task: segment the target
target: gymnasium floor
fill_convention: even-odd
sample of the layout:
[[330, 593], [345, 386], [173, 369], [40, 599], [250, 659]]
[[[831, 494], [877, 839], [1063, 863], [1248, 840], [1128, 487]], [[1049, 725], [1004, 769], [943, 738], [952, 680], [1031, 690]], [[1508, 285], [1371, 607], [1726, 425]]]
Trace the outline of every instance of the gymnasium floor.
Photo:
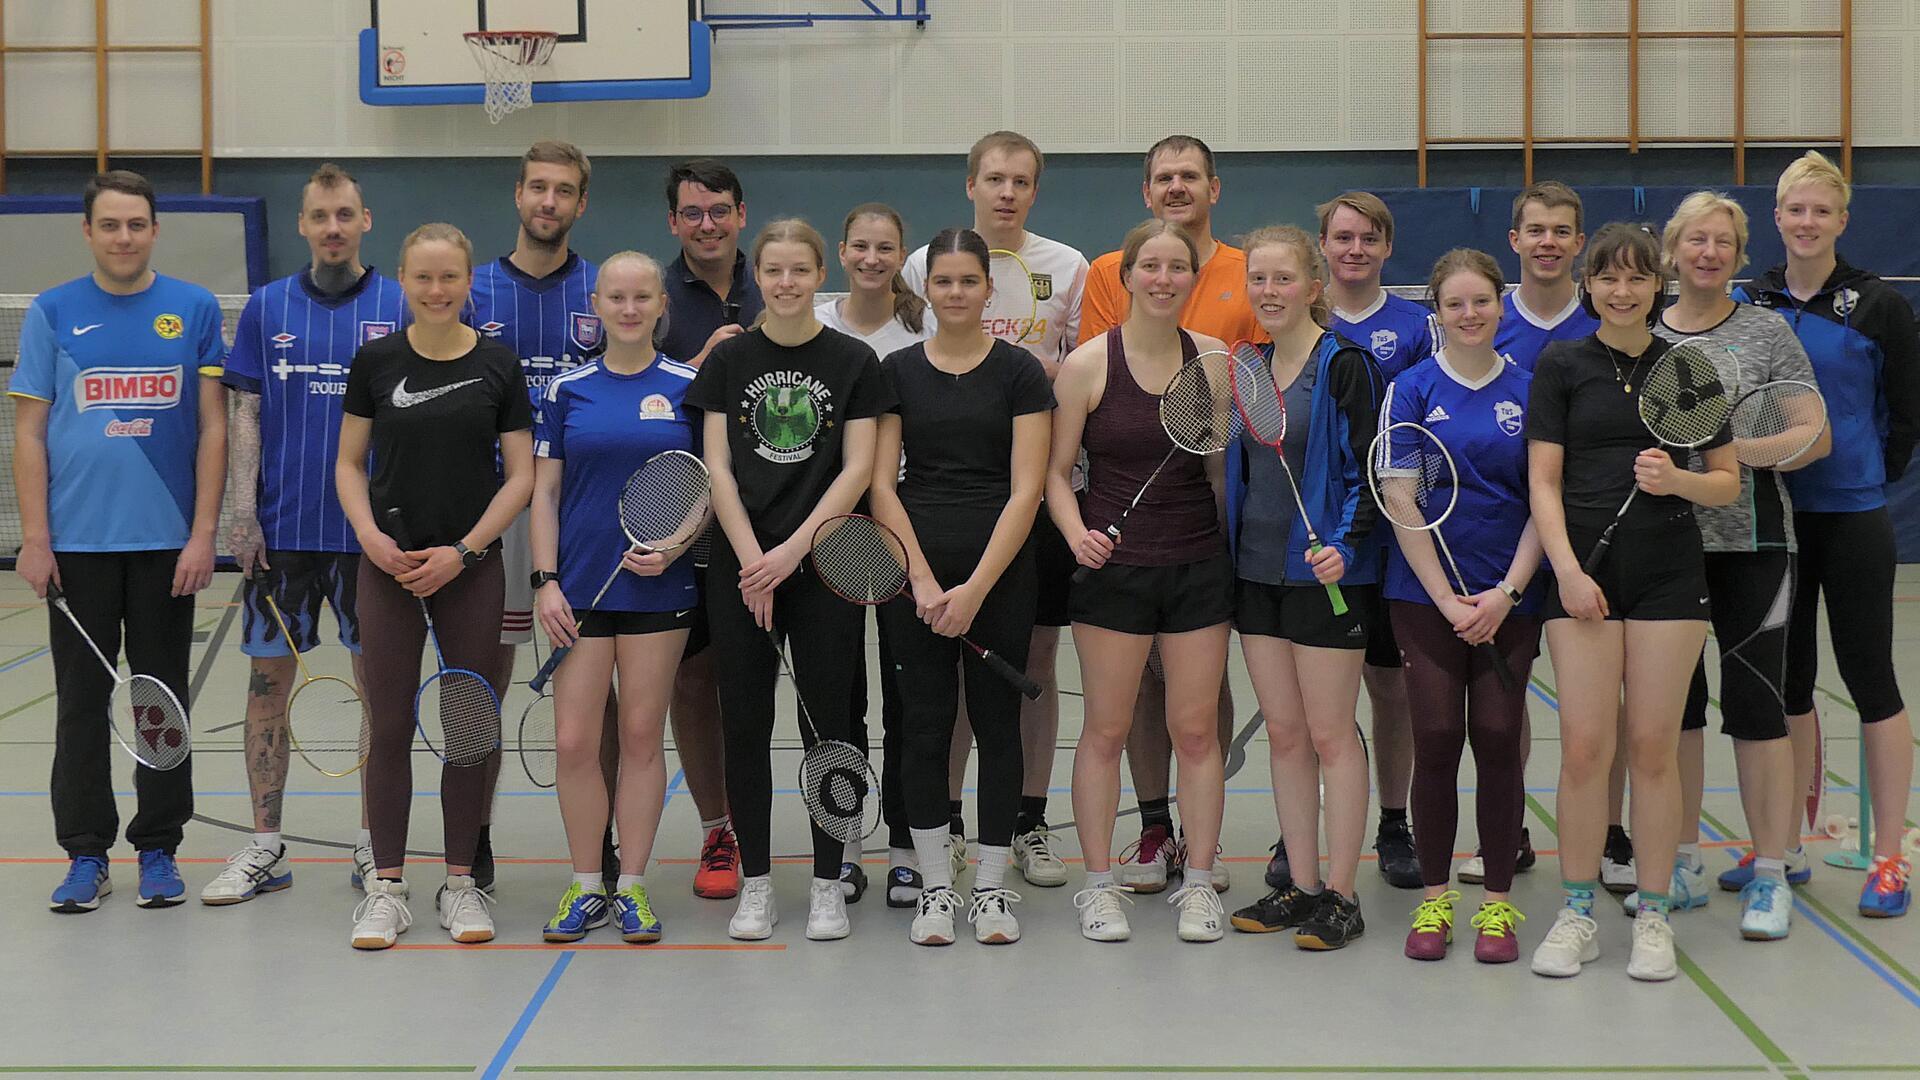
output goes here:
[[[698, 821], [676, 773], [650, 881], [669, 936], [655, 947], [626, 947], [602, 930], [580, 946], [543, 946], [537, 933], [568, 875], [554, 799], [506, 769], [493, 832], [501, 863], [496, 943], [453, 946], [420, 898], [413, 931], [386, 955], [351, 951], [346, 857], [357, 825], [354, 787], [295, 764], [285, 815], [298, 887], [233, 908], [137, 909], [130, 850], [115, 850], [118, 892], [88, 917], [53, 916], [44, 901], [63, 871], [45, 795], [53, 708], [45, 612], [10, 574], [0, 586], [0, 1012], [0, 1073], [15, 1075], [335, 1075], [986, 1076], [1389, 1075], [1393, 1076], [1920, 1076], [1920, 920], [1867, 923], [1852, 912], [1861, 876], [1821, 866], [1799, 896], [1792, 938], [1770, 946], [1740, 941], [1733, 895], [1676, 918], [1684, 975], [1665, 985], [1632, 984], [1624, 975], [1629, 924], [1612, 905], [1601, 912], [1603, 960], [1564, 983], [1473, 964], [1467, 937], [1444, 964], [1417, 964], [1399, 955], [1415, 894], [1388, 889], [1368, 863], [1360, 880], [1370, 934], [1341, 954], [1305, 954], [1279, 935], [1184, 946], [1173, 937], [1174, 913], [1155, 897], [1137, 897], [1132, 943], [1098, 946], [1079, 938], [1068, 888], [1022, 890], [1023, 943], [922, 949], [907, 942], [908, 911], [887, 910], [877, 889], [853, 909], [854, 937], [834, 944], [804, 941], [805, 860], [785, 859], [774, 871], [783, 921], [771, 943], [742, 946], [724, 933], [732, 903], [695, 900], [690, 891]], [[222, 574], [200, 599], [193, 679], [199, 817], [179, 854], [192, 897], [251, 829], [237, 729], [247, 663], [237, 649], [236, 576]], [[1230, 766], [1226, 848], [1234, 875], [1228, 909], [1253, 900], [1274, 829], [1263, 736], [1236, 651], [1234, 666], [1243, 727]], [[1544, 933], [1558, 899], [1552, 797], [1558, 743], [1550, 664], [1537, 667], [1528, 823], [1543, 859], [1517, 886], [1525, 953]], [[1730, 841], [1708, 853], [1714, 872], [1737, 858], [1740, 816], [1729, 749], [1717, 734], [1710, 742], [1706, 839]], [[1858, 726], [1831, 678], [1821, 704], [1829, 723], [1832, 806], [1851, 813]], [[1897, 619], [1902, 658], [1920, 654], [1920, 567], [1902, 570]], [[417, 756], [416, 848], [437, 846], [438, 814], [430, 757]], [[1063, 820], [1079, 698], [1065, 697], [1052, 814]], [[776, 850], [805, 850], [804, 813], [789, 792], [776, 809]], [[414, 875], [415, 897], [430, 897], [438, 872], [422, 864]], [[345, 674], [345, 653], [327, 646], [315, 666]], [[1462, 778], [1463, 830], [1471, 828], [1470, 763]], [[515, 686], [506, 707], [516, 717], [527, 690]], [[1073, 831], [1063, 827], [1063, 854], [1078, 854]], [[873, 851], [868, 873], [882, 875], [885, 853]]]

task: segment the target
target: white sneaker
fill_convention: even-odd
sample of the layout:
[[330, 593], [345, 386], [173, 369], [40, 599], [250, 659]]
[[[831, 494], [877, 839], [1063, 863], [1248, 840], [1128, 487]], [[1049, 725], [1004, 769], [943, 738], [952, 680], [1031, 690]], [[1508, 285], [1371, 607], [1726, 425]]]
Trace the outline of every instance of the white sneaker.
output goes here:
[[1020, 895], [1008, 889], [997, 888], [974, 892], [968, 914], [968, 921], [973, 924], [977, 942], [985, 944], [1007, 944], [1019, 941], [1020, 931], [1018, 922], [1011, 912], [1010, 905], [1021, 901]]
[[1678, 973], [1675, 955], [1673, 930], [1667, 918], [1648, 911], [1635, 918], [1633, 933], [1633, 943], [1627, 971], [1631, 978], [1644, 981], [1664, 981], [1674, 979]]
[[229, 857], [226, 867], [202, 890], [201, 898], [204, 904], [215, 906], [238, 904], [254, 898], [258, 894], [286, 889], [292, 885], [292, 874], [286, 860], [284, 844], [276, 851], [250, 844]]
[[1457, 871], [1457, 878], [1461, 883], [1480, 884], [1485, 881], [1485, 861], [1482, 854], [1478, 852], [1462, 862]]
[[1216, 845], [1215, 857], [1212, 866], [1212, 888], [1215, 893], [1224, 893], [1229, 890], [1231, 882], [1228, 866], [1224, 859], [1222, 847]]
[[355, 949], [374, 950], [390, 948], [395, 944], [398, 935], [406, 932], [411, 927], [412, 917], [406, 902], [410, 890], [404, 881], [382, 879], [366, 877], [367, 895], [355, 910], [352, 944]]
[[352, 853], [352, 868], [350, 872], [350, 884], [355, 890], [365, 892], [365, 881], [373, 879], [376, 875], [372, 848], [370, 844], [356, 846]]
[[969, 864], [967, 850], [967, 842], [964, 835], [949, 833], [949, 856], [951, 867], [951, 876], [956, 883], [966, 871]]
[[922, 890], [910, 928], [910, 940], [915, 944], [932, 946], [947, 945], [955, 941], [955, 912], [961, 902], [957, 893], [951, 888], [936, 887]]
[[1765, 941], [1785, 939], [1789, 935], [1792, 909], [1794, 902], [1790, 886], [1782, 879], [1756, 877], [1739, 893], [1742, 904], [1741, 932], [1744, 939]]
[[1616, 894], [1632, 891], [1637, 883], [1637, 877], [1634, 860], [1619, 863], [1609, 856], [1603, 855], [1600, 872], [1600, 883], [1606, 891]]
[[[1710, 899], [1707, 874], [1704, 866], [1690, 866], [1682, 857], [1675, 862], [1669, 889], [1669, 913], [1677, 913], [1707, 906]], [[1621, 898], [1623, 913], [1630, 917], [1637, 917], [1639, 909], [1638, 889]]]
[[851, 929], [844, 896], [837, 880], [814, 880], [811, 885], [809, 913], [805, 933], [806, 938], [817, 941], [842, 939], [849, 936]]
[[1138, 839], [1123, 849], [1114, 870], [1116, 884], [1135, 893], [1157, 893], [1165, 889], [1178, 858], [1178, 841], [1165, 826], [1153, 825], [1144, 829]]
[[1571, 908], [1561, 907], [1552, 927], [1533, 955], [1530, 967], [1535, 974], [1552, 977], [1571, 977], [1579, 974], [1583, 964], [1595, 961], [1600, 952], [1595, 936], [1599, 927], [1591, 917], [1579, 915]]
[[1049, 888], [1063, 886], [1068, 878], [1068, 868], [1052, 849], [1052, 838], [1048, 828], [1041, 824], [1029, 832], [1015, 837], [1012, 845], [1011, 858], [1013, 865], [1030, 885]]
[[436, 895], [436, 905], [441, 925], [449, 931], [452, 940], [462, 943], [480, 943], [491, 941], [495, 935], [495, 926], [488, 906], [493, 899], [475, 885], [471, 875], [449, 876]]
[[[748, 877], [743, 881], [736, 910], [729, 922], [728, 931], [730, 937], [737, 940], [764, 940], [770, 937], [778, 919], [771, 880], [765, 877]], [[838, 894], [837, 883], [834, 892]]]
[[1113, 885], [1082, 889], [1074, 898], [1074, 903], [1079, 912], [1081, 931], [1084, 937], [1094, 941], [1109, 942], [1124, 941], [1130, 939], [1130, 924], [1121, 905], [1123, 901], [1131, 905], [1131, 899]]
[[1218, 941], [1223, 937], [1224, 907], [1214, 888], [1200, 885], [1185, 885], [1167, 897], [1167, 903], [1179, 906], [1178, 934], [1181, 940], [1191, 942], [1207, 942]]

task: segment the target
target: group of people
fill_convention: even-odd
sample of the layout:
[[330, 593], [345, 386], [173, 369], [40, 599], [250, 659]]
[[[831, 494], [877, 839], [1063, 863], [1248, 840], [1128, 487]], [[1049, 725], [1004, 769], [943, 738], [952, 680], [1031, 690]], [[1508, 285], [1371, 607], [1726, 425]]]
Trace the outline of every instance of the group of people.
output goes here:
[[[646, 874], [667, 788], [662, 742], [669, 722], [702, 830], [696, 894], [736, 899], [732, 937], [767, 939], [778, 921], [770, 870], [778, 649], [818, 735], [870, 747], [863, 608], [834, 596], [806, 560], [816, 530], [838, 514], [869, 512], [903, 541], [910, 589], [878, 610], [886, 904], [910, 909], [914, 943], [1018, 940], [1008, 870], [1045, 889], [1071, 877], [1046, 824], [1058, 706], [1058, 628], [1071, 625], [1085, 699], [1070, 788], [1085, 874], [1074, 904], [1087, 939], [1126, 940], [1130, 897], [1168, 888], [1183, 941], [1288, 930], [1303, 949], [1340, 949], [1365, 932], [1357, 883], [1372, 786], [1381, 805], [1374, 845], [1387, 883], [1421, 891], [1404, 950], [1418, 960], [1447, 955], [1462, 881], [1484, 889], [1470, 921], [1480, 962], [1519, 959], [1513, 877], [1536, 862], [1523, 817], [1527, 679], [1545, 631], [1563, 735], [1557, 811], [1564, 902], [1531, 954], [1534, 972], [1569, 977], [1598, 955], [1597, 895], [1631, 892], [1633, 978], [1676, 975], [1670, 915], [1708, 902], [1698, 837], [1711, 627], [1753, 853], [1717, 881], [1740, 894], [1744, 937], [1785, 938], [1796, 884], [1811, 873], [1794, 821], [1814, 764], [1817, 611], [1824, 596], [1842, 677], [1862, 715], [1875, 817], [1903, 817], [1914, 748], [1892, 661], [1893, 536], [1884, 498], [1920, 434], [1920, 340], [1899, 294], [1837, 258], [1851, 189], [1830, 161], [1809, 152], [1780, 177], [1776, 216], [1788, 262], [1731, 291], [1750, 239], [1746, 212], [1724, 194], [1693, 194], [1661, 229], [1613, 222], [1588, 235], [1578, 195], [1554, 181], [1529, 186], [1513, 204], [1514, 290], [1491, 255], [1459, 248], [1434, 265], [1424, 306], [1381, 287], [1395, 223], [1379, 197], [1348, 191], [1318, 208], [1318, 232], [1269, 226], [1230, 247], [1210, 227], [1222, 181], [1202, 140], [1171, 135], [1147, 151], [1141, 192], [1151, 216], [1096, 261], [1027, 229], [1046, 161], [1030, 138], [999, 130], [967, 155], [972, 220], [911, 251], [899, 213], [871, 202], [846, 215], [837, 246], [791, 217], [749, 231], [741, 181], [710, 158], [673, 165], [664, 188], [675, 260], [622, 250], [594, 266], [568, 244], [588, 205], [589, 159], [566, 142], [537, 142], [520, 162], [514, 251], [481, 266], [458, 228], [428, 223], [404, 238], [394, 278], [361, 260], [373, 218], [353, 177], [325, 164], [306, 183], [299, 215], [311, 265], [251, 296], [229, 353], [211, 294], [148, 268], [158, 225], [151, 186], [130, 172], [97, 176], [84, 196], [96, 271], [34, 301], [14, 382], [24, 578], [40, 594], [57, 581], [93, 638], [185, 696], [192, 594], [209, 582], [223, 482], [231, 474], [249, 682], [244, 745], [256, 833], [200, 894], [207, 905], [235, 904], [293, 884], [281, 823], [295, 654], [315, 647], [322, 606], [331, 605], [369, 709], [353, 945], [384, 949], [412, 925], [405, 861], [425, 603], [446, 662], [509, 686], [515, 647], [535, 635], [572, 651], [555, 676], [558, 796], [573, 872], [543, 936], [572, 942], [609, 923], [631, 943], [662, 938]], [[1832, 420], [1816, 444], [1774, 470], [1743, 467], [1726, 431], [1690, 453], [1654, 445], [1636, 409], [1647, 372], [1682, 338], [1726, 345], [1741, 389], [1780, 379], [1818, 384]], [[64, 619], [50, 618], [59, 700], [52, 798], [59, 841], [72, 858], [53, 910], [92, 911], [111, 887], [105, 855], [118, 832], [103, 716], [111, 683]], [[1220, 836], [1233, 708], [1227, 677], [1229, 630], [1237, 630], [1267, 733], [1279, 834], [1259, 900], [1227, 916]], [[1292, 419], [1278, 447], [1242, 430], [1219, 456], [1175, 452], [1158, 401], [1185, 362], [1245, 341]], [[441, 772], [446, 872], [434, 909], [455, 941], [491, 940], [493, 757]], [[709, 559], [632, 548], [609, 512], [637, 465], [668, 450], [704, 457], [715, 521]], [[1400, 424], [1421, 424], [1451, 451], [1459, 486], [1444, 532], [1458, 584], [1429, 533], [1384, 520], [1374, 490]], [[141, 905], [175, 905], [186, 896], [173, 856], [193, 803], [190, 767], [136, 770]], [[815, 826], [806, 937], [840, 939], [868, 885], [859, 850]], [[1863, 916], [1904, 915], [1910, 867], [1885, 829], [1859, 903]], [[1455, 867], [1460, 758], [1472, 746], [1479, 853]], [[74, 392], [106, 368], [171, 373], [130, 397]], [[1140, 836], [1112, 856], [1124, 749], [1139, 799]], [[1023, 668], [1043, 693], [1026, 702], [961, 637]], [[977, 845], [969, 858], [959, 784], [978, 746]], [[1637, 491], [1603, 562], [1582, 568], [1625, 499]], [[1354, 720], [1363, 683], [1371, 696], [1372, 754]], [[836, 254], [849, 289], [818, 298]]]

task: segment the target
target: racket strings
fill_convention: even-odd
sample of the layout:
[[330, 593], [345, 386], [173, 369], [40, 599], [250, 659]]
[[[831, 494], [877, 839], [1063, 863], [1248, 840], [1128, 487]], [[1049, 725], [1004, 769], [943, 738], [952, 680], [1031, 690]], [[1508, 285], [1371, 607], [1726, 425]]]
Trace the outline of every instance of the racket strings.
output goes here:
[[450, 764], [471, 765], [480, 763], [499, 746], [500, 724], [499, 704], [487, 682], [476, 674], [460, 670], [448, 670], [431, 677], [419, 696], [422, 725], [429, 734], [438, 729], [441, 757]]
[[365, 760], [370, 748], [370, 721], [364, 702], [350, 684], [338, 678], [322, 676], [297, 688], [289, 699], [286, 714], [293, 744], [305, 759], [328, 775], [344, 775]]
[[1434, 529], [1450, 514], [1456, 498], [1458, 482], [1455, 466], [1447, 452], [1432, 434], [1416, 424], [1394, 424], [1377, 437], [1377, 448], [1371, 458], [1374, 491], [1381, 512], [1393, 525], [1412, 530]]
[[704, 522], [709, 494], [709, 477], [700, 460], [685, 452], [666, 452], [651, 459], [631, 476], [622, 491], [619, 508], [622, 527], [631, 541], [651, 545], [688, 536]]
[[518, 752], [522, 766], [530, 782], [541, 788], [553, 788], [557, 781], [557, 734], [554, 702], [551, 696], [541, 693], [528, 705], [521, 718], [518, 736]]
[[866, 755], [850, 743], [837, 740], [825, 740], [815, 744], [803, 755], [800, 768], [799, 785], [809, 815], [824, 833], [842, 842], [862, 839], [877, 828], [879, 816], [878, 799], [879, 781]]
[[875, 520], [859, 516], [849, 516], [837, 527], [817, 537], [812, 552], [815, 568], [822, 580], [836, 594], [855, 603], [878, 604], [899, 595], [906, 583], [905, 556], [897, 541]]
[[1211, 454], [1223, 450], [1231, 434], [1229, 377], [1226, 353], [1209, 352], [1183, 365], [1163, 392], [1159, 405], [1160, 418], [1169, 438], [1179, 447], [1196, 454]]
[[1825, 424], [1825, 406], [1818, 390], [1804, 383], [1783, 381], [1767, 384], [1745, 395], [1733, 409], [1729, 422], [1737, 460], [1751, 468], [1772, 468], [1797, 458], [1818, 440]]
[[130, 730], [136, 757], [155, 769], [170, 769], [184, 762], [191, 751], [189, 725], [185, 711], [178, 699], [164, 683], [149, 675], [135, 674], [124, 685], [126, 706], [123, 714], [130, 718]]
[[1283, 442], [1286, 428], [1286, 416], [1284, 404], [1263, 355], [1255, 348], [1244, 345], [1235, 349], [1231, 380], [1232, 390], [1240, 420], [1256, 440], [1275, 447]]
[[1698, 446], [1712, 439], [1725, 428], [1731, 407], [1720, 369], [1704, 348], [1684, 344], [1667, 351], [1652, 368], [1640, 395], [1639, 412], [1649, 431], [1667, 445], [1687, 447]]

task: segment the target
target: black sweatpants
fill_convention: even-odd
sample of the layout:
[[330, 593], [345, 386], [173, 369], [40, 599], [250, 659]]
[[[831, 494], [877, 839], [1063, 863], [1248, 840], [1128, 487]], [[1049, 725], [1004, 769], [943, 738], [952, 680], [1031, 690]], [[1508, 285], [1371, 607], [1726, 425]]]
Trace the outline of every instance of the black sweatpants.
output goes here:
[[[905, 741], [902, 771], [909, 825], [922, 830], [943, 827], [949, 822], [949, 750], [964, 677], [967, 710], [979, 750], [978, 821], [980, 843], [991, 846], [1010, 845], [1023, 787], [1020, 692], [995, 673], [957, 638], [939, 636], [917, 616], [912, 598], [903, 595], [881, 608], [882, 637], [891, 654], [902, 699]], [[1034, 625], [1037, 585], [1034, 561], [1029, 547], [1012, 562], [983, 603], [967, 636], [1002, 657], [1017, 670], [1024, 670]], [[923, 538], [922, 547], [936, 579], [944, 585], [964, 581], [977, 564], [982, 549], [974, 544], [947, 547]]]
[[[901, 761], [903, 749], [903, 726], [900, 697], [888, 640], [882, 633], [878, 640], [879, 682], [881, 694], [882, 762], [880, 769], [882, 822], [886, 826], [888, 847], [910, 850], [911, 842], [901, 784]], [[872, 752], [871, 735], [867, 719], [871, 700], [865, 662], [857, 668], [857, 679], [851, 711], [851, 742], [864, 752]], [[866, 618], [862, 615], [863, 639]]]
[[1863, 723], [1875, 723], [1900, 713], [1905, 707], [1898, 687], [1893, 656], [1893, 592], [1897, 552], [1889, 510], [1885, 508], [1847, 513], [1795, 511], [1795, 530], [1799, 548], [1795, 593], [1787, 640], [1785, 710], [1793, 716], [1812, 712], [1818, 668], [1817, 614], [1823, 596], [1827, 606], [1827, 622], [1841, 679], [1853, 699]]
[[[715, 543], [706, 602], [720, 669], [719, 681], [728, 801], [745, 876], [769, 874], [773, 774], [769, 755], [775, 719], [775, 688], [781, 665], [771, 636], [756, 625], [737, 588], [740, 566], [729, 544]], [[850, 741], [856, 685], [865, 661], [863, 634], [865, 609], [832, 595], [804, 562], [775, 592], [774, 617], [776, 631], [786, 643], [803, 707], [821, 739]], [[813, 844], [813, 877], [832, 880], [839, 877], [844, 845], [810, 822]]]
[[[105, 553], [55, 553], [61, 584], [71, 610], [110, 662], [119, 660], [123, 631], [129, 669], [158, 678], [186, 704], [194, 606], [192, 596], [170, 596], [178, 550]], [[114, 683], [65, 616], [50, 606], [48, 611], [57, 700], [55, 742], [50, 789], [58, 842], [71, 855], [105, 855], [118, 834], [118, 815], [112, 785], [112, 739], [107, 718]], [[138, 807], [125, 836], [136, 849], [174, 851], [193, 812], [192, 758], [172, 770], [158, 771], [136, 764], [133, 775]]]

